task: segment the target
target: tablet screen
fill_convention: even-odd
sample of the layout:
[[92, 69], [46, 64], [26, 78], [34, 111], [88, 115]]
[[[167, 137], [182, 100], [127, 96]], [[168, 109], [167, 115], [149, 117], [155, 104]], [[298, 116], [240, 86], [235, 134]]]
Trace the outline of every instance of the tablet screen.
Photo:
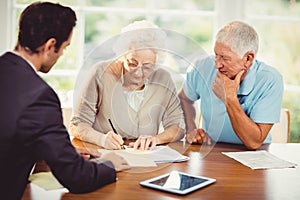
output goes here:
[[186, 194], [193, 191], [206, 186], [216, 181], [215, 179], [201, 176], [196, 176], [176, 171], [172, 171], [172, 172], [144, 181], [143, 181], [139, 183], [143, 186], [161, 190], [178, 194]]
[[[190, 188], [206, 181], [208, 180], [206, 179], [201, 178], [197, 177], [189, 176], [183, 174], [179, 174], [180, 178], [180, 185], [179, 190], [184, 190]], [[167, 176], [157, 180], [150, 182], [152, 184], [163, 186], [164, 186], [166, 182], [170, 175], [167, 175]]]

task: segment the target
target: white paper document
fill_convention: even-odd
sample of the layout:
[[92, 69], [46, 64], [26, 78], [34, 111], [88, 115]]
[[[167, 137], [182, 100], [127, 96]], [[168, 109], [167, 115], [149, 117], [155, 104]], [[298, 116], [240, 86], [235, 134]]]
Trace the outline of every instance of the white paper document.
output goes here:
[[158, 163], [173, 162], [181, 162], [189, 160], [189, 157], [185, 156], [181, 154], [177, 151], [167, 146], [157, 146], [155, 150], [151, 151], [149, 151], [149, 155], [154, 161], [154, 162]]
[[132, 148], [127, 148], [124, 150], [112, 150], [98, 149], [99, 153], [104, 153], [112, 151], [117, 154], [123, 157], [128, 163], [131, 167], [150, 167], [157, 166], [156, 163], [175, 162], [181, 162], [189, 160], [189, 157], [185, 156], [181, 154], [177, 151], [167, 146], [156, 146], [153, 150], [143, 151], [139, 150], [135, 150]]
[[251, 168], [252, 169], [273, 169], [290, 168], [295, 167], [298, 165], [297, 164], [289, 162], [279, 158], [265, 150], [261, 150], [257, 151], [253, 151], [235, 152], [222, 152], [222, 154], [223, 154], [234, 159], [243, 164]]

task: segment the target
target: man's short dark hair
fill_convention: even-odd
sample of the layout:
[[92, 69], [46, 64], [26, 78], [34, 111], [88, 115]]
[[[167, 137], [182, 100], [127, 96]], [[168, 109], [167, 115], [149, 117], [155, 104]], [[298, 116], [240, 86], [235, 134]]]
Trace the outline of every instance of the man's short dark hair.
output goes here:
[[55, 48], [58, 50], [64, 41], [67, 41], [71, 32], [76, 24], [76, 14], [71, 8], [67, 7], [61, 5], [48, 2], [37, 2], [30, 5], [22, 12], [20, 17], [19, 24], [18, 45], [19, 45], [28, 49], [33, 53], [38, 53], [38, 47], [42, 46], [45, 42], [51, 38], [55, 38], [56, 40]]

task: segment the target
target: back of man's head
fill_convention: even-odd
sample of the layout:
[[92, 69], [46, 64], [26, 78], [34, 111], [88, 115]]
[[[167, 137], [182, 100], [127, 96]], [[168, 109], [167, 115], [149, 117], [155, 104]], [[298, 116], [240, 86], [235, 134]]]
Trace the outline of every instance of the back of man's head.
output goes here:
[[28, 50], [32, 53], [38, 53], [38, 47], [42, 46], [45, 42], [51, 38], [56, 39], [55, 49], [58, 50], [62, 43], [68, 39], [71, 32], [76, 24], [76, 14], [71, 8], [67, 7], [61, 5], [48, 2], [37, 2], [30, 5], [22, 12], [20, 17], [19, 24], [18, 45]]

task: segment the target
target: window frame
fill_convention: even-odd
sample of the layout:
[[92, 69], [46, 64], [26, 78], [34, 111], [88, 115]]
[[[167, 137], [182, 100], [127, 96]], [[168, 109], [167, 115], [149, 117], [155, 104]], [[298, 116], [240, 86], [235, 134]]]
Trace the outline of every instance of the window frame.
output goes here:
[[[183, 15], [206, 16], [213, 17], [215, 21], [214, 28], [214, 35], [218, 29], [228, 22], [234, 20], [254, 20], [272, 21], [293, 22], [300, 23], [300, 17], [296, 17], [268, 15], [258, 15], [246, 13], [244, 7], [246, 4], [246, 0], [215, 0], [215, 11], [193, 10], [181, 10], [177, 9], [175, 10], [148, 8], [131, 8], [109, 7], [98, 7], [86, 6], [83, 1], [78, 0], [78, 6], [71, 6], [75, 10], [78, 17], [77, 27], [79, 34], [79, 45], [84, 47], [84, 41], [85, 13], [98, 12], [106, 13], [107, 12], [120, 12], [143, 13], [148, 12], [152, 14], [169, 15]], [[26, 5], [21, 5], [16, 3], [16, 0], [2, 0], [0, 3], [0, 23], [6, 28], [0, 29], [0, 34], [4, 37], [0, 37], [0, 54], [4, 53], [6, 51], [11, 51], [15, 44], [16, 40], [15, 36], [18, 19], [9, 16], [16, 16], [16, 9], [24, 9]], [[77, 57], [79, 60], [76, 69], [69, 70], [67, 69], [53, 69], [45, 76], [74, 76], [76, 77], [84, 60], [84, 52], [79, 50], [77, 53]], [[300, 93], [300, 85], [285, 84], [285, 91]], [[231, 9], [231, 13], [227, 11]]]

